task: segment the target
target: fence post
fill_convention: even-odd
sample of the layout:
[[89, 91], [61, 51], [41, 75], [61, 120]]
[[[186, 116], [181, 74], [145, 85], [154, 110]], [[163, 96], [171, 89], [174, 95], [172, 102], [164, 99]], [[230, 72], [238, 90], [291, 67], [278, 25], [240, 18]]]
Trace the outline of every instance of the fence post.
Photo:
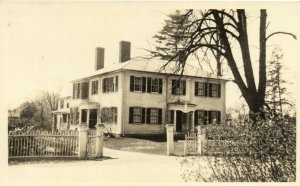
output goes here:
[[202, 143], [201, 137], [202, 139], [201, 128], [199, 124], [196, 128], [197, 128], [197, 139], [198, 149], [197, 147], [198, 151], [198, 154], [201, 155], [202, 153], [202, 146], [201, 141]]
[[173, 155], [174, 153], [174, 125], [168, 124], [166, 125], [167, 139], [167, 155]]
[[104, 125], [102, 124], [98, 124], [96, 128], [96, 157], [102, 157], [103, 155], [103, 148], [104, 132], [103, 134], [104, 129]]
[[79, 152], [78, 154], [79, 158], [86, 158], [87, 153], [87, 149], [88, 135], [88, 128], [86, 124], [80, 124], [79, 127]]

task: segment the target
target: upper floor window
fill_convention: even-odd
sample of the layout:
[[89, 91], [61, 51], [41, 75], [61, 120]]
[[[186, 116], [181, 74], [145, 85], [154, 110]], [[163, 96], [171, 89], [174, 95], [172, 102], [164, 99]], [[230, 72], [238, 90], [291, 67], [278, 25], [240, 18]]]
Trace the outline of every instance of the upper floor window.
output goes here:
[[221, 84], [213, 83], [209, 83], [195, 82], [195, 96], [199, 96], [212, 97], [221, 97]]
[[92, 95], [97, 94], [98, 94], [98, 80], [94, 80], [96, 81], [92, 81], [92, 88], [91, 93]]
[[184, 80], [172, 80], [172, 94], [175, 95], [185, 95], [186, 93], [186, 81]]
[[69, 108], [69, 103], [67, 103], [66, 107]]
[[84, 99], [88, 98], [89, 86], [89, 82], [83, 82], [79, 83], [74, 83], [73, 86], [73, 99]]
[[148, 77], [147, 80], [147, 92], [150, 93], [157, 93], [162, 94], [162, 79], [160, 78], [154, 78]]
[[102, 85], [103, 93], [108, 92], [113, 92], [118, 90], [118, 76], [114, 76], [116, 77], [112, 77], [104, 78], [103, 81]]
[[205, 92], [207, 84], [205, 83], [199, 82], [195, 82], [195, 96], [207, 96], [206, 91]]
[[140, 77], [134, 77], [134, 91], [142, 91], [142, 78]]
[[143, 77], [130, 76], [130, 91], [133, 92], [140, 92], [157, 93], [162, 94], [162, 79], [160, 78], [155, 78], [147, 77], [149, 78]]

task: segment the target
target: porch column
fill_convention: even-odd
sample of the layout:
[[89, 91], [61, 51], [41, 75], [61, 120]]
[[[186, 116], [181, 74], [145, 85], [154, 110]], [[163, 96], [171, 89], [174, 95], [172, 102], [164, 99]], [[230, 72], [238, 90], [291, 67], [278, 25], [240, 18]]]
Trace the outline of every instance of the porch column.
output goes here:
[[86, 124], [87, 122], [87, 126], [89, 129], [89, 121], [90, 109], [87, 109], [87, 119]]
[[194, 132], [195, 130], [195, 125], [194, 118], [195, 120], [194, 115], [194, 111], [191, 111], [191, 131]]
[[177, 110], [174, 110], [174, 132], [176, 132], [176, 114]]

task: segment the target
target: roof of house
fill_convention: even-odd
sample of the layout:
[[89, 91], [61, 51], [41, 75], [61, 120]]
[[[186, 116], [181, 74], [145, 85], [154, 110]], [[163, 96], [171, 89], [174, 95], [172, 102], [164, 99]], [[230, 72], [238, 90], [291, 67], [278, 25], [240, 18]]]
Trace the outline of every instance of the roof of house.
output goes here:
[[[115, 63], [96, 71], [95, 71], [91, 74], [82, 78], [74, 80], [73, 82], [79, 81], [84, 79], [88, 79], [98, 75], [104, 74], [116, 71], [123, 70], [131, 70], [136, 71], [149, 72], [165, 74], [175, 74], [180, 75], [180, 72], [176, 73], [174, 73], [177, 67], [178, 67], [178, 63], [174, 62], [175, 61], [170, 62], [157, 59], [134, 58], [133, 58], [123, 63]], [[192, 65], [188, 64], [186, 64], [185, 69], [183, 75], [185, 76], [202, 77], [216, 79], [225, 80], [227, 80], [214, 74], [210, 73]], [[167, 63], [168, 63], [164, 69], [162, 69], [162, 66], [166, 64]]]

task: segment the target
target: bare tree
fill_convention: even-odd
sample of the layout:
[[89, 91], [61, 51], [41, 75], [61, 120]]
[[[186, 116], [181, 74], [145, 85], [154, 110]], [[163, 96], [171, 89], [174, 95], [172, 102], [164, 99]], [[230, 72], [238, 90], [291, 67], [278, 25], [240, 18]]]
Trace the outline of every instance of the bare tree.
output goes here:
[[[193, 54], [200, 51], [215, 51], [216, 56], [224, 58], [232, 72], [234, 79], [234, 83], [236, 83], [240, 90], [248, 106], [251, 113], [260, 113], [265, 103], [266, 81], [266, 43], [273, 36], [279, 34], [283, 34], [291, 36], [296, 39], [296, 36], [291, 33], [280, 31], [269, 34], [267, 34], [267, 11], [264, 9], [260, 10], [259, 37], [259, 60], [258, 87], [255, 82], [250, 50], [247, 26], [247, 14], [244, 9], [230, 10], [222, 10], [210, 9], [206, 11], [188, 10], [182, 15], [183, 23], [185, 19], [192, 19], [192, 21], [186, 25], [182, 35], [185, 39], [185, 44], [172, 54], [172, 52], [168, 58], [168, 63], [164, 64], [163, 67], [167, 66], [169, 62], [176, 61], [181, 71], [182, 76], [187, 59]], [[241, 72], [238, 67], [237, 58], [234, 54], [233, 43], [238, 43], [242, 60], [243, 67]]]

